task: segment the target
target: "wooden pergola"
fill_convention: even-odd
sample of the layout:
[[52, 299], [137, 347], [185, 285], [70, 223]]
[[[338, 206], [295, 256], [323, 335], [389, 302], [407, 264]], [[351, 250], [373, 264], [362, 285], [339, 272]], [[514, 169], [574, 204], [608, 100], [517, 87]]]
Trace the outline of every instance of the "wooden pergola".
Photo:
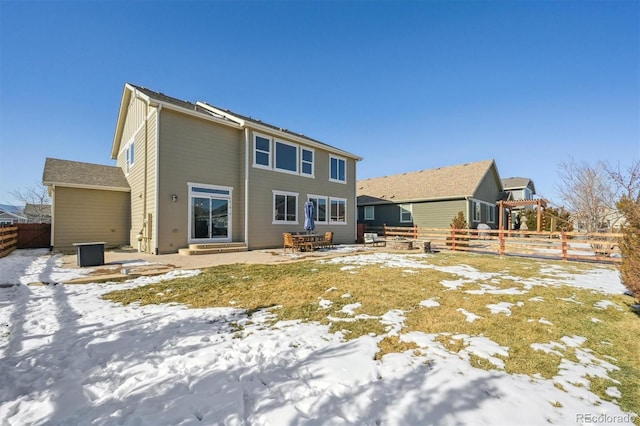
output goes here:
[[547, 201], [544, 199], [533, 199], [529, 200], [498, 201], [499, 211], [499, 229], [504, 231], [504, 213], [505, 207], [509, 212], [508, 217], [507, 230], [511, 230], [511, 209], [518, 207], [537, 206], [537, 231], [540, 232], [542, 227], [542, 209], [547, 207]]

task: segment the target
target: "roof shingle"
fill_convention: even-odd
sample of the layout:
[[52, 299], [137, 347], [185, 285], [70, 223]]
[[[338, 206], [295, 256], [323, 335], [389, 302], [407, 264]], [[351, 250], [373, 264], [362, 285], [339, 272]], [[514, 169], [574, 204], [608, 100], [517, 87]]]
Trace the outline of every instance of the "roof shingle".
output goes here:
[[358, 205], [413, 201], [452, 198], [461, 198], [469, 196], [473, 196], [480, 183], [491, 167], [495, 167], [494, 159], [418, 171], [361, 180], [357, 181], [357, 191]]
[[125, 190], [129, 190], [130, 188], [123, 171], [120, 167], [80, 162], [50, 158], [46, 158], [43, 176], [43, 184], [50, 185], [105, 188]]

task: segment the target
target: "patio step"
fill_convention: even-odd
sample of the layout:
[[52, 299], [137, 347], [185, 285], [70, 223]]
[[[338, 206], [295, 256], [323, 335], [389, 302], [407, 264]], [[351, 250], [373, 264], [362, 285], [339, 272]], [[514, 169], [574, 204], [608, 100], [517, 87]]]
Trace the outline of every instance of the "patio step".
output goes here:
[[238, 243], [217, 243], [195, 244], [190, 244], [188, 248], [179, 249], [179, 254], [184, 255], [193, 255], [210, 254], [234, 252], [239, 252], [248, 251], [246, 244], [237, 242]]

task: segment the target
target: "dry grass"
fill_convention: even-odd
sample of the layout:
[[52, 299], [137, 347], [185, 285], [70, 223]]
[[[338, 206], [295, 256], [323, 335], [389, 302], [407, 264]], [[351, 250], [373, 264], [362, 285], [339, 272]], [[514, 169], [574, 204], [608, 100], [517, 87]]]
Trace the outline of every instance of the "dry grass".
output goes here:
[[[442, 285], [443, 280], [453, 281], [461, 278], [454, 270], [416, 269], [416, 273], [407, 273], [405, 268], [394, 268], [378, 265], [358, 266], [356, 270], [341, 270], [343, 265], [313, 261], [274, 265], [227, 265], [208, 269], [198, 276], [109, 293], [105, 298], [118, 302], [147, 304], [180, 303], [195, 307], [234, 307], [248, 310], [249, 314], [269, 307], [277, 319], [311, 321], [330, 325], [331, 332], [341, 332], [347, 340], [365, 335], [381, 336], [377, 359], [388, 353], [412, 350], [415, 346], [387, 333], [387, 326], [381, 323], [380, 317], [391, 310], [402, 310], [406, 318], [402, 332], [419, 331], [438, 335], [437, 340], [450, 351], [459, 352], [467, 347], [462, 339], [452, 339], [452, 335], [484, 336], [509, 350], [509, 357], [502, 357], [506, 372], [541, 376], [551, 378], [557, 375], [562, 357], [577, 362], [576, 347], [554, 348], [563, 356], [532, 349], [531, 344], [561, 343], [562, 336], [581, 336], [588, 339], [578, 350], [588, 349], [594, 357], [614, 364], [620, 368], [608, 374], [615, 381], [591, 378], [591, 390], [604, 399], [612, 400], [604, 391], [614, 385], [624, 394], [619, 403], [623, 409], [640, 413], [640, 329], [640, 318], [631, 309], [635, 299], [624, 295], [612, 296], [568, 286], [526, 285], [536, 280], [557, 278], [557, 274], [549, 271], [549, 265], [563, 273], [580, 273], [603, 266], [459, 253], [442, 253], [422, 259], [428, 264], [448, 268], [465, 265], [493, 275], [467, 283], [462, 288], [452, 289]], [[470, 360], [474, 367], [488, 369], [497, 367], [471, 353]], [[488, 306], [508, 302], [510, 314], [492, 312]], [[597, 309], [594, 304], [603, 300], [615, 303], [619, 308]], [[473, 322], [467, 321], [460, 308], [483, 318]], [[440, 306], [427, 308], [419, 304], [426, 299], [436, 300]], [[342, 308], [355, 303], [361, 304], [352, 314]], [[481, 292], [488, 287], [501, 294]], [[508, 294], [507, 289], [518, 290], [522, 294]], [[320, 303], [332, 303], [328, 308]], [[475, 290], [480, 294], [468, 293]]]

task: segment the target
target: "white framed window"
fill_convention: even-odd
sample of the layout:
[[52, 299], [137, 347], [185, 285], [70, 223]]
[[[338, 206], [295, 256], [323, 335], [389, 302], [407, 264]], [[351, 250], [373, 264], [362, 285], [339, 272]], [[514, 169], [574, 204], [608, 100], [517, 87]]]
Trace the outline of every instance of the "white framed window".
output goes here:
[[269, 137], [258, 134], [254, 134], [254, 167], [267, 168], [271, 168], [271, 138]]
[[486, 212], [486, 221], [489, 223], [494, 223], [495, 221], [495, 206], [489, 204], [485, 204]]
[[402, 204], [398, 207], [400, 207], [400, 222], [403, 223], [412, 222], [412, 205], [410, 204]]
[[481, 220], [481, 203], [473, 200], [472, 205], [472, 221], [475, 222], [480, 222]]
[[374, 206], [364, 206], [364, 220], [375, 220], [375, 211]]
[[274, 151], [275, 155], [274, 164], [274, 169], [289, 173], [298, 173], [298, 145], [285, 142], [276, 139], [274, 143], [275, 148]]
[[314, 177], [314, 160], [315, 154], [314, 150], [308, 148], [300, 147], [300, 174], [302, 175]]
[[346, 199], [338, 198], [330, 198], [330, 224], [347, 224], [346, 217]]
[[126, 148], [125, 152], [126, 160], [125, 158], [126, 166], [126, 172], [129, 172], [132, 166], [134, 165], [135, 161], [135, 141], [131, 141]]
[[330, 155], [330, 169], [329, 180], [335, 182], [346, 183], [346, 159]]
[[313, 195], [309, 195], [308, 200], [312, 202], [314, 206], [314, 220], [316, 224], [324, 224], [328, 223], [327, 207], [328, 205], [328, 197], [324, 196]]
[[273, 203], [274, 209], [273, 224], [298, 224], [297, 213], [297, 205], [298, 193], [278, 191], [273, 190]]

